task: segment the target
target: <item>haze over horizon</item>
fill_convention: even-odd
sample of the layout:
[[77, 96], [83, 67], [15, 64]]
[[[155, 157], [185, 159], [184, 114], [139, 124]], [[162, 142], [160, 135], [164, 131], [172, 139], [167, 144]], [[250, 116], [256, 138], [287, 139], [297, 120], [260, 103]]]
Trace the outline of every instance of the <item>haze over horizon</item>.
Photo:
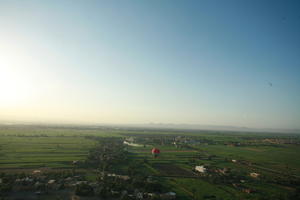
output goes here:
[[10, 1], [0, 0], [0, 121], [34, 121], [41, 122], [134, 124], [161, 123], [215, 125], [260, 128], [289, 129], [300, 129], [300, 16], [299, 12], [300, 2], [295, 0], [253, 1], [169, 1], [34, 1]]

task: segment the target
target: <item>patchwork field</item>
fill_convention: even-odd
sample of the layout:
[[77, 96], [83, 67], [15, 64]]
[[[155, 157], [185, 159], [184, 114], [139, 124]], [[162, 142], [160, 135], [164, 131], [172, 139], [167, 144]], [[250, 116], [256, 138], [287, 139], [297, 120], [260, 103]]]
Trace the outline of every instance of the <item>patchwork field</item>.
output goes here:
[[[296, 193], [300, 174], [300, 156], [299, 135], [274, 134], [262, 133], [232, 133], [228, 132], [192, 131], [148, 130], [130, 129], [77, 127], [1, 126], [0, 130], [0, 172], [21, 172], [26, 169], [30, 173], [35, 169], [60, 171], [65, 170], [71, 170], [74, 166], [73, 161], [85, 162], [88, 158], [89, 152], [97, 146], [98, 142], [108, 138], [118, 138], [122, 141], [127, 139], [129, 144], [133, 141], [138, 145], [124, 145], [128, 155], [128, 161], [112, 165], [109, 173], [130, 174], [132, 170], [139, 176], [150, 176], [155, 178], [169, 190], [176, 192], [178, 199], [186, 200], [193, 199], [243, 199], [284, 198], [289, 199], [289, 195]], [[91, 167], [78, 167], [77, 172], [84, 173], [87, 180], [95, 181], [98, 175], [96, 169]], [[152, 156], [151, 149], [155, 147], [161, 150], [161, 154], [156, 158]], [[204, 173], [195, 172], [195, 166], [203, 166], [208, 170]], [[258, 178], [251, 177], [250, 172], [259, 174]]]
[[15, 127], [6, 126], [1, 128], [0, 129], [0, 169], [21, 168], [36, 168], [40, 167], [61, 168], [68, 168], [72, 167], [72, 161], [77, 160], [82, 160], [86, 159], [88, 151], [94, 146], [96, 142], [90, 139], [87, 139], [86, 136], [97, 136], [101, 137], [112, 136], [118, 136], [118, 132], [110, 131], [87, 129], [71, 128], [73, 129], [49, 127], [44, 128], [38, 127], [19, 126]]

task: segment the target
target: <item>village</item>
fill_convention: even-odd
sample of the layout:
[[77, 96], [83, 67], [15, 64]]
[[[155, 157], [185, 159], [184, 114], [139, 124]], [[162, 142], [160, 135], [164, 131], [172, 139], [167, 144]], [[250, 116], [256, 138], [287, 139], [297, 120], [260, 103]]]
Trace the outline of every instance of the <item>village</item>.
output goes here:
[[[73, 200], [82, 199], [99, 199], [96, 197], [100, 197], [104, 199], [176, 199], [176, 193], [172, 192], [161, 192], [159, 185], [149, 178], [145, 181], [148, 185], [146, 186], [150, 192], [147, 192], [135, 183], [132, 183], [137, 187], [131, 187], [132, 182], [129, 176], [110, 174], [103, 175], [99, 181], [88, 181], [82, 176], [78, 175], [72, 176], [67, 172], [44, 174], [40, 170], [36, 170], [30, 175], [6, 176], [2, 175], [0, 180], [1, 188], [1, 194], [8, 192], [8, 196], [14, 199], [22, 199], [22, 195], [26, 194], [31, 199], [46, 199], [54, 196], [58, 199], [64, 199], [69, 197]], [[6, 189], [4, 186], [5, 183]]]

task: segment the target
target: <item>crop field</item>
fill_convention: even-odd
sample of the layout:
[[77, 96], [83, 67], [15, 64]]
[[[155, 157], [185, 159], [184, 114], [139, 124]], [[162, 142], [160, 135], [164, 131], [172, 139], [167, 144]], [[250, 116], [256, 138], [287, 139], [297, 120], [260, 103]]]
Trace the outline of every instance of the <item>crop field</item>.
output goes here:
[[83, 138], [73, 137], [30, 137], [17, 137], [9, 136], [1, 139], [1, 149], [0, 168], [9, 168], [40, 167], [68, 167], [73, 160], [83, 160], [87, 154], [88, 149], [93, 145], [92, 141]]
[[119, 134], [112, 131], [82, 129], [72, 128], [74, 129], [65, 128], [48, 128], [20, 126], [14, 127], [0, 127], [0, 169], [25, 168], [37, 168], [41, 167], [50, 168], [70, 168], [73, 160], [83, 160], [85, 159], [90, 148], [91, 148], [95, 145], [95, 141], [86, 138], [86, 136], [97, 136], [101, 137], [110, 136], [116, 136]]
[[[284, 199], [291, 193], [296, 192], [300, 174], [300, 156], [299, 135], [256, 133], [249, 134], [224, 132], [194, 131], [149, 130], [104, 128], [68, 127], [13, 126], [1, 126], [0, 131], [0, 171], [6, 172], [10, 170], [29, 170], [42, 169], [69, 170], [73, 168], [72, 161], [85, 162], [88, 158], [90, 150], [96, 147], [98, 141], [105, 140], [102, 138], [117, 138], [131, 142], [133, 145], [125, 146], [129, 160], [125, 162], [118, 162], [111, 170], [115, 169], [115, 173], [125, 174], [129, 173], [129, 165], [138, 168], [138, 174], [150, 176], [156, 178], [170, 190], [176, 192], [178, 199], [188, 200], [195, 199], [258, 199], [268, 199], [280, 197]], [[87, 180], [95, 181], [97, 174], [93, 168], [87, 167], [78, 167], [82, 172], [86, 173]], [[162, 151], [157, 158], [153, 157], [150, 150], [155, 147]], [[195, 166], [203, 166], [208, 170], [204, 173], [195, 172]], [[251, 177], [250, 172], [259, 174], [258, 178]]]
[[[260, 193], [247, 194], [238, 189], [232, 187], [232, 185], [216, 183], [212, 183], [196, 175], [192, 168], [193, 164], [189, 164], [189, 157], [195, 156], [195, 153], [185, 151], [171, 152], [166, 151], [158, 158], [153, 158], [144, 155], [144, 152], [137, 155], [143, 158], [148, 158], [151, 166], [155, 171], [154, 175], [160, 177], [164, 177], [173, 188], [176, 191], [180, 194], [183, 194], [182, 199], [192, 199], [197, 196], [200, 199], [214, 199], [218, 197], [222, 197], [222, 199], [260, 199], [264, 195], [274, 194], [272, 195], [274, 196], [286, 195], [294, 189], [274, 184], [265, 183], [259, 182], [253, 183], [253, 180], [249, 180], [250, 183], [244, 185], [255, 189]], [[242, 172], [248, 173], [251, 172], [255, 172], [269, 176], [277, 176], [279, 172], [281, 175], [286, 176], [285, 167], [281, 168], [281, 166], [275, 169], [283, 171], [275, 171], [275, 173], [270, 173], [268, 170], [274, 168], [270, 168], [257, 160], [256, 161], [260, 166], [264, 166], [267, 170], [253, 166], [247, 166], [240, 164], [226, 162], [221, 159], [217, 158], [211, 161], [202, 160], [200, 164], [206, 164], [221, 168], [225, 167], [233, 169], [237, 169]], [[223, 156], [223, 152], [219, 152], [218, 156]], [[299, 170], [299, 166], [295, 166], [295, 169]], [[280, 163], [279, 157], [276, 162]], [[233, 152], [229, 155], [235, 155]], [[237, 157], [241, 159], [246, 157]], [[285, 159], [281, 161], [287, 160]]]
[[236, 147], [220, 145], [216, 145], [212, 146], [205, 146], [198, 148], [209, 153], [228, 158], [233, 159], [244, 159], [249, 161], [260, 167], [275, 170], [292, 174], [300, 176], [300, 157], [299, 159], [300, 146], [292, 145], [281, 145], [276, 147], [272, 146], [264, 146], [250, 147], [252, 148], [246, 147]]
[[[279, 197], [284, 199], [290, 193], [296, 190], [291, 186], [287, 186], [283, 184], [279, 184], [272, 180], [285, 181], [291, 180], [287, 177], [292, 177], [299, 180], [300, 164], [300, 155], [299, 136], [276, 135], [264, 134], [259, 135], [255, 134], [246, 137], [242, 134], [230, 133], [226, 136], [217, 134], [205, 133], [188, 133], [192, 137], [196, 135], [203, 140], [214, 140], [211, 144], [207, 142], [196, 144], [187, 145], [179, 148], [172, 145], [153, 144], [146, 147], [131, 147], [130, 150], [136, 159], [147, 159], [147, 165], [151, 166], [154, 176], [162, 177], [178, 194], [182, 194], [179, 199], [270, 199]], [[214, 171], [207, 177], [196, 173], [192, 168], [196, 165], [202, 165], [210, 167], [214, 170], [230, 168], [232, 172], [241, 174], [237, 184], [231, 181], [217, 180], [219, 178], [228, 180], [231, 175], [225, 175]], [[265, 143], [257, 142], [268, 138], [281, 138], [285, 139], [290, 137], [294, 138], [295, 142], [291, 144], [283, 144]], [[158, 158], [153, 158], [150, 152], [153, 147], [159, 148], [162, 152]], [[249, 174], [253, 172], [260, 174], [261, 178], [251, 178]], [[242, 162], [232, 162], [232, 160], [238, 160]], [[239, 145], [230, 145], [237, 143]]]

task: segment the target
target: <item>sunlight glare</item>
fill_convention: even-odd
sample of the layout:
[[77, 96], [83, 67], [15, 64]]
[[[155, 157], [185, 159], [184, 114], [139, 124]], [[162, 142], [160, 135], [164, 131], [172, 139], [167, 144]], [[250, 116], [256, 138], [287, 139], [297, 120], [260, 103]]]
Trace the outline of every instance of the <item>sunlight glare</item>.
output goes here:
[[24, 72], [25, 67], [23, 63], [16, 61], [21, 58], [16, 55], [14, 56], [7, 54], [9, 53], [4, 54], [1, 51], [0, 60], [0, 107], [14, 106], [25, 103], [28, 98], [32, 95], [32, 91], [33, 87], [28, 76], [28, 73]]

